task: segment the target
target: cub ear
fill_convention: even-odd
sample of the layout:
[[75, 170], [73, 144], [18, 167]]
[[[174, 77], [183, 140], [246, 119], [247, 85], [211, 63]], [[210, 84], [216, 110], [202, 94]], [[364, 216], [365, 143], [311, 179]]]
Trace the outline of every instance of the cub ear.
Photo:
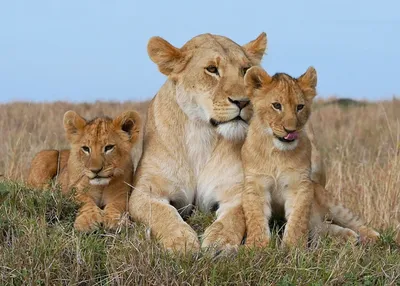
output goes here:
[[85, 119], [75, 112], [71, 110], [68, 110], [64, 115], [63, 121], [64, 127], [64, 129], [67, 135], [67, 140], [72, 141], [74, 137], [74, 136], [79, 135], [79, 133], [83, 130], [87, 123]]
[[128, 135], [129, 141], [133, 144], [138, 140], [141, 127], [141, 118], [139, 114], [135, 111], [128, 111], [121, 114], [113, 120], [113, 124], [115, 128], [117, 131], [121, 131], [126, 135]]
[[303, 92], [309, 100], [312, 100], [316, 95], [317, 77], [317, 73], [314, 67], [310, 66], [304, 74], [300, 76], [297, 80]]
[[266, 50], [267, 44], [267, 36], [265, 32], [262, 32], [256, 39], [242, 46], [242, 47], [245, 51], [245, 52], [250, 59], [253, 65], [259, 65]]
[[272, 77], [262, 68], [258, 66], [252, 66], [247, 72], [244, 78], [245, 86], [249, 97], [252, 98], [254, 95], [254, 90], [259, 89], [260, 89], [266, 86], [272, 81]]
[[177, 72], [181, 71], [184, 67], [185, 59], [184, 55], [179, 48], [177, 48], [172, 45], [167, 41], [160, 37], [152, 37], [149, 41], [147, 47], [148, 54], [151, 60], [158, 65], [159, 71], [164, 74], [168, 76], [174, 71]]

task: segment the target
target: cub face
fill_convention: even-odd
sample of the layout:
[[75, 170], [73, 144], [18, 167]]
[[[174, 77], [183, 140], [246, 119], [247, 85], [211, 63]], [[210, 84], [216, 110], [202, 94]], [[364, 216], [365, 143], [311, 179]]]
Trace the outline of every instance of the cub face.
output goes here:
[[190, 120], [200, 120], [209, 124], [225, 137], [231, 139], [243, 139], [246, 133], [247, 123], [252, 115], [252, 109], [245, 91], [243, 76], [251, 66], [259, 64], [266, 49], [266, 34], [262, 33], [258, 38], [242, 47], [225, 37], [208, 34], [199, 35], [190, 40], [181, 48], [175, 47], [160, 37], [152, 37], [148, 44], [148, 53], [150, 57], [158, 66], [160, 71], [167, 76], [174, 82], [176, 90], [176, 99], [178, 104]]
[[302, 130], [310, 116], [312, 101], [316, 94], [317, 76], [316, 70], [312, 67], [308, 68], [306, 72], [298, 78], [293, 78], [285, 73], [278, 73], [271, 77], [265, 70], [260, 67], [252, 67], [247, 73], [245, 77], [246, 90], [248, 95], [252, 102], [254, 110], [254, 116], [258, 118], [267, 133], [275, 137], [275, 142], [287, 149], [291, 149], [297, 147], [298, 132]]
[[73, 165], [79, 169], [89, 180], [90, 184], [95, 185], [108, 185], [112, 178], [124, 174], [124, 170], [131, 164], [131, 158], [130, 151], [139, 138], [139, 134], [141, 123], [140, 115], [134, 111], [125, 112], [114, 119], [103, 117], [98, 118], [88, 121], [73, 111], [67, 111], [64, 116], [64, 127], [67, 138], [71, 146], [71, 152], [70, 159], [74, 160]]

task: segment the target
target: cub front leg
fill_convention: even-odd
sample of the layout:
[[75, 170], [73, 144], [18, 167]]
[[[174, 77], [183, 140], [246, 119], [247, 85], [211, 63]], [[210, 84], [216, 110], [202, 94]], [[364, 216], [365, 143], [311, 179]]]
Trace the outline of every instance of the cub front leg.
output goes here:
[[75, 197], [77, 201], [83, 204], [80, 208], [77, 216], [74, 223], [74, 228], [79, 231], [84, 232], [88, 232], [93, 230], [97, 228], [102, 222], [102, 217], [101, 210], [96, 204], [90, 196], [86, 194], [79, 194]]
[[115, 230], [118, 226], [121, 220], [123, 214], [127, 209], [128, 196], [129, 190], [129, 186], [123, 185], [118, 189], [108, 190], [104, 194], [104, 199], [106, 203], [103, 213], [103, 223], [104, 227], [111, 230]]
[[298, 186], [298, 188], [294, 189], [295, 187], [290, 189], [287, 196], [285, 204], [285, 213], [287, 221], [283, 237], [283, 244], [290, 247], [293, 246], [299, 246], [306, 247], [309, 231], [309, 227], [311, 212], [314, 196], [314, 189], [311, 181], [302, 181]]
[[245, 190], [243, 196], [243, 207], [246, 224], [247, 235], [245, 244], [249, 246], [264, 247], [268, 245], [270, 241], [271, 234], [269, 226], [269, 222], [271, 215], [271, 193], [274, 183], [272, 179], [263, 179], [260, 177], [247, 175], [245, 178]]

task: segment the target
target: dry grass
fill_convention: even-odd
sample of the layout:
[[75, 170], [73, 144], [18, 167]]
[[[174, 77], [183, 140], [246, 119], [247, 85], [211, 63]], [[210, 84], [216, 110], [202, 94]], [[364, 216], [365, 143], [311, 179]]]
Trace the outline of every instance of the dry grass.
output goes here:
[[[348, 245], [339, 245], [327, 238], [317, 250], [287, 252], [274, 247], [256, 253], [242, 249], [236, 258], [214, 258], [206, 255], [185, 257], [171, 257], [145, 238], [144, 227], [132, 223], [117, 235], [100, 231], [91, 235], [82, 235], [75, 233], [72, 227], [73, 218], [76, 207], [67, 199], [56, 193], [37, 193], [7, 180], [21, 181], [24, 177], [34, 154], [41, 149], [67, 147], [62, 126], [62, 116], [66, 110], [73, 109], [88, 118], [105, 114], [113, 116], [125, 110], [134, 109], [144, 112], [148, 103], [117, 103], [73, 104], [60, 102], [48, 104], [17, 103], [0, 105], [0, 173], [7, 181], [0, 183], [0, 284], [49, 284], [54, 285], [79, 284], [137, 284], [216, 285], [229, 284], [252, 285], [256, 284], [293, 285], [351, 284], [358, 283], [371, 285], [400, 284], [400, 249], [393, 244], [393, 232], [389, 229], [399, 225], [400, 216], [400, 100], [392, 101], [345, 107], [318, 101], [312, 120], [319, 145], [324, 157], [328, 178], [328, 188], [348, 206], [378, 229], [385, 230], [382, 241], [375, 247], [352, 247]], [[201, 233], [212, 217], [198, 213], [188, 221]]]

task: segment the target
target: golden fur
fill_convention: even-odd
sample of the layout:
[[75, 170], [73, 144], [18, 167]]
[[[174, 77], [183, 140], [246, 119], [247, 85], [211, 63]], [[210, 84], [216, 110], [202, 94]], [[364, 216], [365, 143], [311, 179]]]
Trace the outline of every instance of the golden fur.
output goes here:
[[266, 36], [263, 32], [257, 39], [243, 46], [237, 44], [225, 37], [208, 34], [199, 35], [190, 40], [181, 48], [176, 48], [160, 37], [153, 37], [148, 44], [148, 52], [151, 59], [168, 78], [149, 106], [144, 138], [143, 155], [139, 163], [129, 204], [130, 213], [133, 219], [143, 222], [150, 227], [152, 235], [158, 238], [165, 248], [181, 252], [198, 249], [200, 245], [196, 232], [183, 220], [180, 214], [189, 213], [193, 205], [206, 212], [218, 208], [216, 221], [207, 228], [203, 236], [202, 247], [216, 246], [220, 249], [239, 246], [245, 231], [245, 224], [241, 204], [243, 185], [243, 172], [240, 157], [240, 150], [247, 131], [247, 122], [253, 113], [245, 92], [243, 77], [249, 67], [260, 63], [266, 48]]
[[[329, 233], [356, 241], [358, 237], [357, 232], [361, 235], [362, 240], [374, 240], [380, 235], [366, 226], [348, 210], [344, 208], [332, 199], [324, 187], [324, 178], [314, 175], [313, 164], [312, 145], [304, 129], [310, 115], [312, 101], [316, 93], [317, 75], [315, 69], [311, 67], [301, 76], [295, 79], [285, 74], [277, 74], [271, 77], [260, 66], [249, 69], [245, 77], [246, 88], [253, 105], [254, 113], [249, 129], [248, 135], [242, 149], [242, 155], [245, 177], [245, 192], [243, 196], [243, 207], [245, 215], [247, 231], [246, 245], [266, 246], [270, 239], [270, 232], [268, 222], [272, 212], [284, 214], [287, 220], [282, 242], [287, 246], [306, 245], [310, 227], [314, 238], [319, 234]], [[332, 220], [335, 224], [324, 223], [325, 218]]]
[[125, 112], [113, 120], [106, 117], [102, 117], [87, 121], [72, 110], [64, 114], [64, 126], [71, 150], [45, 150], [38, 153], [33, 159], [29, 173], [28, 182], [31, 186], [38, 188], [46, 187], [50, 180], [56, 177], [61, 185], [63, 192], [68, 192], [74, 188], [76, 200], [82, 204], [74, 224], [75, 228], [80, 231], [91, 231], [101, 223], [108, 229], [115, 229], [122, 215], [126, 210], [130, 187], [125, 183], [132, 184], [133, 166], [130, 152], [138, 140], [141, 124], [140, 115], [134, 111]]

